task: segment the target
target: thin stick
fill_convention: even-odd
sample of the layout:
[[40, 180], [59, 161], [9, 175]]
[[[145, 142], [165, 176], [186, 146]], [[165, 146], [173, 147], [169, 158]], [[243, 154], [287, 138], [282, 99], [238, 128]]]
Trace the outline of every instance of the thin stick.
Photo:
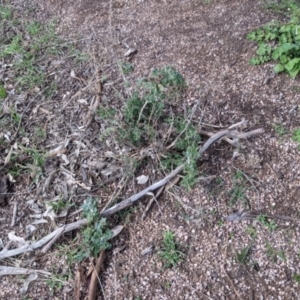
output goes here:
[[0, 276], [13, 275], [27, 275], [33, 273], [40, 273], [44, 275], [50, 276], [53, 274], [44, 270], [32, 269], [23, 268], [19, 267], [1, 266], [0, 267]]
[[17, 203], [15, 200], [14, 202], [13, 215], [11, 223], [11, 227], [15, 226], [16, 219], [17, 209]]
[[157, 201], [157, 199], [160, 195], [164, 189], [164, 186], [162, 186], [155, 195], [153, 193], [153, 196], [148, 203], [146, 208], [143, 213], [141, 219], [144, 220], [148, 211], [149, 211], [154, 201], [158, 202]]
[[[101, 216], [106, 217], [111, 215], [131, 205], [138, 200], [144, 196], [163, 186], [169, 182], [173, 178], [178, 174], [184, 170], [185, 164], [182, 164], [170, 173], [164, 178], [136, 194], [126, 199], [106, 210], [101, 212]], [[237, 131], [232, 132], [232, 131], [228, 129], [218, 132], [209, 138], [199, 150], [199, 157], [212, 145], [219, 140], [229, 135], [235, 138], [237, 137], [244, 138], [252, 136], [254, 134], [258, 134], [264, 132], [264, 129], [259, 129], [249, 132], [245, 133], [235, 132]]]
[[46, 245], [45, 245], [41, 251], [42, 254], [43, 252], [43, 254], [47, 252], [51, 247], [58, 239], [62, 234], [63, 236], [63, 234], [65, 230], [65, 226], [63, 226], [59, 228], [60, 230], [54, 238]]
[[225, 261], [227, 256], [228, 242], [228, 226], [226, 226], [226, 246], [223, 258], [222, 269], [225, 275], [229, 281], [234, 291], [234, 292], [239, 300], [242, 300], [241, 296], [239, 294], [234, 285], [225, 268]]
[[[51, 240], [58, 234], [60, 234], [61, 230], [61, 228], [59, 228], [54, 231], [43, 238], [32, 244], [27, 244], [21, 247], [16, 249], [8, 250], [6, 249], [0, 252], [0, 260], [10, 257], [18, 255], [28, 251], [32, 251], [39, 248], [44, 245]], [[72, 231], [72, 230], [80, 228], [84, 226], [88, 223], [86, 218], [81, 220], [65, 225], [64, 232], [66, 233]]]
[[99, 275], [101, 270], [102, 269], [105, 256], [105, 250], [102, 250], [98, 258], [95, 267], [93, 264], [93, 269], [94, 269], [91, 276], [91, 279], [88, 291], [88, 300], [95, 300], [97, 295], [98, 287], [97, 283], [99, 282], [102, 289], [103, 295], [104, 300], [106, 299], [102, 285], [100, 281]]

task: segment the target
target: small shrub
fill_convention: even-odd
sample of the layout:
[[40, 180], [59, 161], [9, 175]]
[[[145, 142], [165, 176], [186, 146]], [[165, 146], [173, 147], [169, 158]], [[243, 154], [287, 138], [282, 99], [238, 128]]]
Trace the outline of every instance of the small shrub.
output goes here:
[[241, 251], [236, 253], [236, 258], [238, 262], [238, 263], [243, 264], [247, 264], [249, 262], [249, 258], [250, 252], [252, 246], [248, 246], [248, 247], [243, 248]]
[[83, 209], [83, 213], [84, 217], [88, 220], [88, 224], [83, 231], [83, 239], [78, 252], [75, 256], [76, 260], [80, 261], [91, 256], [96, 257], [100, 251], [110, 248], [109, 240], [112, 236], [112, 231], [106, 228], [107, 227], [105, 218], [101, 218], [98, 210], [96, 201], [90, 198], [85, 201], [82, 207]]
[[[122, 111], [123, 119], [119, 121], [114, 109], [102, 106], [98, 109], [98, 115], [108, 123], [106, 130], [101, 135], [101, 141], [112, 136], [121, 144], [130, 145], [137, 149], [150, 147], [155, 148], [158, 140], [163, 142], [153, 151], [159, 155], [162, 168], [169, 171], [180, 165], [185, 163], [184, 176], [181, 182], [183, 186], [189, 189], [196, 183], [198, 172], [197, 164], [198, 154], [198, 145], [201, 139], [194, 125], [188, 120], [180, 116], [174, 116], [170, 117], [168, 111], [172, 101], [178, 99], [182, 94], [186, 87], [185, 81], [181, 74], [171, 67], [165, 67], [161, 69], [154, 69], [148, 77], [138, 81], [134, 87], [130, 97], [127, 99]], [[164, 133], [169, 136], [161, 137], [162, 127], [167, 128]], [[120, 67], [124, 67], [123, 63]]]
[[257, 55], [250, 59], [250, 64], [254, 65], [258, 65], [272, 60], [277, 62], [274, 68], [275, 73], [285, 72], [289, 74], [294, 80], [300, 71], [300, 24], [299, 26], [300, 8], [299, 3], [292, 1], [285, 1], [281, 3], [274, 3], [268, 8], [272, 8], [280, 12], [288, 13], [291, 20], [289, 23], [283, 24], [274, 23], [255, 30], [251, 32], [247, 35], [247, 39], [256, 42], [258, 46], [256, 53]]
[[163, 244], [162, 248], [159, 253], [159, 255], [163, 261], [165, 265], [166, 268], [173, 267], [177, 266], [179, 262], [183, 261], [184, 256], [184, 252], [183, 254], [178, 248], [178, 246], [175, 240], [175, 234], [168, 230], [164, 233], [163, 238]]
[[292, 137], [293, 141], [298, 142], [296, 143], [300, 143], [300, 129], [297, 129], [293, 131], [293, 133]]
[[7, 95], [6, 89], [5, 89], [3, 85], [0, 84], [0, 99], [4, 99]]

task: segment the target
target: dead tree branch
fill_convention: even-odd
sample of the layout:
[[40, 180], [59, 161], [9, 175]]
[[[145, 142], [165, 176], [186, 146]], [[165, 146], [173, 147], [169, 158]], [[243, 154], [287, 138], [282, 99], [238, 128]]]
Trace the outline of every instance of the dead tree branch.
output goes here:
[[[178, 174], [183, 171], [185, 166], [183, 163], [170, 173], [163, 179], [153, 184], [145, 189], [134, 195], [126, 199], [106, 210], [101, 212], [101, 216], [106, 217], [111, 215], [131, 205], [138, 200], [144, 196], [163, 186], [169, 182], [173, 178]], [[230, 137], [238, 139], [239, 138], [247, 138], [253, 135], [259, 134], [264, 132], [263, 128], [252, 131], [244, 133], [233, 130], [228, 129], [226, 130], [220, 131], [210, 137], [199, 150], [199, 157], [211, 146], [216, 142], [226, 137]]]
[[[14, 249], [10, 250], [6, 250], [6, 249], [0, 252], [0, 260], [10, 257], [18, 255], [28, 251], [32, 251], [41, 247], [50, 241], [58, 235], [62, 235], [62, 231], [60, 227], [54, 231], [43, 238], [31, 244], [29, 243], [19, 248]], [[87, 219], [83, 219], [76, 222], [65, 225], [64, 229], [64, 233], [72, 231], [72, 230], [80, 228], [87, 224]]]

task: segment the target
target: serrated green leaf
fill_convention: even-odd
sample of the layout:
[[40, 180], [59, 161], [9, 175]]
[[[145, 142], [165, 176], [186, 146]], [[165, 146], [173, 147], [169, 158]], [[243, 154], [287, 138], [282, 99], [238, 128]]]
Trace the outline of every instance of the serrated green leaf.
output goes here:
[[249, 33], [246, 38], [249, 40], [254, 41], [256, 40], [256, 35], [255, 31], [253, 31]]
[[252, 57], [249, 61], [250, 65], [259, 65], [261, 63], [259, 59], [256, 57]]
[[280, 56], [279, 60], [280, 58], [280, 63], [282, 64], [286, 64], [288, 61], [288, 57], [285, 55], [284, 55]]
[[274, 60], [277, 60], [279, 58], [280, 54], [279, 50], [277, 48], [273, 51], [272, 55], [272, 59]]
[[278, 73], [284, 71], [285, 69], [281, 64], [277, 64], [274, 68], [275, 73]]
[[266, 44], [261, 44], [259, 48], [257, 49], [256, 53], [259, 55], [263, 55], [267, 54], [268, 50], [268, 48]]
[[284, 65], [285, 69], [290, 72], [290, 71], [294, 71], [295, 69], [299, 70], [299, 66], [300, 58], [294, 58]]
[[288, 72], [290, 76], [294, 79], [295, 79], [299, 72], [299, 69], [292, 71], [290, 71]]

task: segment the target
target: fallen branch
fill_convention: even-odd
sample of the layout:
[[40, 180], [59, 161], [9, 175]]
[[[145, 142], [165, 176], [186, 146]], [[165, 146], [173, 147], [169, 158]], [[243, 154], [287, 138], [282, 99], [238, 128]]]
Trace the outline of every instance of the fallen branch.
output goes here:
[[[134, 195], [124, 200], [108, 209], [100, 213], [101, 216], [106, 217], [111, 215], [131, 205], [145, 195], [153, 193], [153, 191], [163, 186], [169, 182], [173, 178], [178, 174], [184, 170], [185, 164], [182, 164], [174, 170], [163, 179], [153, 184], [145, 189]], [[253, 135], [256, 135], [264, 132], [263, 128], [244, 133], [239, 132], [228, 129], [226, 130], [220, 131], [210, 137], [199, 150], [199, 157], [211, 146], [216, 142], [226, 137], [230, 137], [238, 139], [239, 138], [247, 138]]]
[[0, 266], [0, 276], [15, 275], [28, 275], [34, 273], [39, 273], [45, 275], [50, 276], [53, 274], [44, 270], [26, 269], [27, 268], [16, 267], [4, 266]]
[[105, 256], [105, 250], [102, 250], [98, 258], [95, 266], [91, 276], [91, 279], [88, 290], [88, 300], [95, 300], [97, 295], [98, 289], [98, 281], [101, 269], [102, 269]]
[[[58, 235], [61, 235], [62, 231], [60, 227], [54, 231], [38, 241], [32, 244], [29, 243], [19, 248], [10, 250], [6, 250], [6, 249], [0, 252], [0, 260], [10, 257], [18, 255], [28, 251], [32, 251], [41, 247], [50, 241]], [[75, 229], [81, 228], [87, 224], [87, 219], [83, 219], [76, 222], [65, 225], [63, 233], [69, 232]]]

